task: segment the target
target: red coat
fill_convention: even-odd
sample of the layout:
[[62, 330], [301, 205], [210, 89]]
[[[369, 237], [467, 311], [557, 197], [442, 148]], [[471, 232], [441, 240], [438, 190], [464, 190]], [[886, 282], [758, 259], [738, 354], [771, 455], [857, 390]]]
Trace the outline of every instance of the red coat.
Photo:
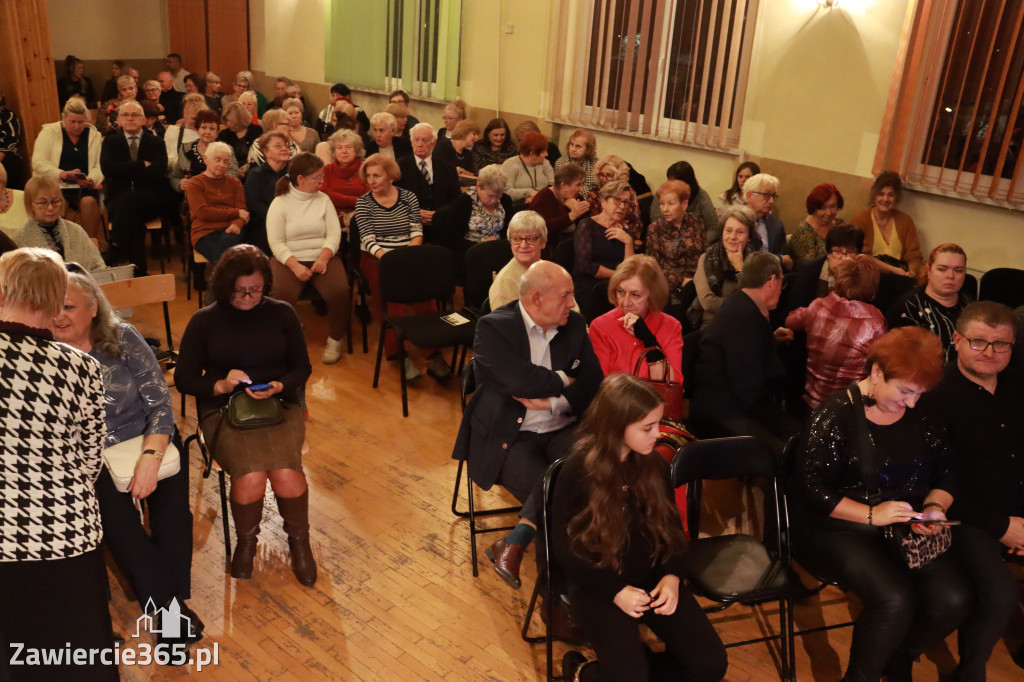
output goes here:
[[330, 163], [324, 167], [324, 182], [321, 189], [330, 199], [339, 213], [351, 213], [355, 208], [356, 200], [369, 190], [359, 177], [359, 170], [362, 164], [362, 160], [357, 159], [346, 167], [342, 167], [335, 163]]
[[[619, 319], [623, 314], [622, 309], [616, 308], [593, 320], [590, 326], [589, 333], [594, 350], [606, 375], [618, 372], [632, 374], [644, 348], [642, 342], [625, 330]], [[666, 356], [668, 362], [677, 373], [675, 380], [681, 382], [682, 348], [683, 344], [681, 323], [669, 315], [652, 311], [643, 320], [654, 335]], [[648, 374], [646, 363], [641, 363], [640, 375], [646, 378]]]

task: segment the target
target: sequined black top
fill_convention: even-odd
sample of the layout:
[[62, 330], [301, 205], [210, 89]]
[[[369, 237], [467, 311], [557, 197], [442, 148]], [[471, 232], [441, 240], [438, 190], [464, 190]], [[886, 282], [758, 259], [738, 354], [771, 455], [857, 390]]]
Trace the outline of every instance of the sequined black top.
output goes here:
[[[861, 503], [868, 503], [868, 494], [864, 483], [857, 443], [857, 423], [853, 405], [845, 389], [833, 395], [811, 415], [805, 447], [798, 460], [794, 479], [795, 491], [812, 508], [828, 516], [845, 496]], [[951, 457], [945, 430], [937, 420], [923, 409], [907, 409], [903, 417], [892, 425], [882, 426], [868, 422], [869, 435], [875, 446], [875, 458], [882, 501], [899, 500], [908, 502], [919, 510], [929, 491], [936, 488], [955, 494], [950, 472]]]

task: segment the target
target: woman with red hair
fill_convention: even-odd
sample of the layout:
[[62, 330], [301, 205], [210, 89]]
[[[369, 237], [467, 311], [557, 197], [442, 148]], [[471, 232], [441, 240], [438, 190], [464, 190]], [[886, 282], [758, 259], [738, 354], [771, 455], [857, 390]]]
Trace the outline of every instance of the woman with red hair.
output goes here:
[[[799, 456], [794, 477], [794, 506], [791, 511], [796, 557], [816, 575], [856, 595], [863, 607], [854, 624], [849, 661], [844, 681], [911, 680], [914, 658], [941, 642], [967, 619], [986, 617], [984, 613], [971, 613], [974, 591], [952, 552], [941, 551], [936, 558], [917, 568], [909, 568], [883, 529], [906, 532], [908, 537], [948, 535], [949, 529], [933, 523], [946, 520], [945, 511], [953, 502], [949, 447], [942, 428], [927, 411], [913, 409], [922, 393], [934, 387], [942, 377], [943, 355], [939, 339], [921, 328], [892, 329], [870, 345], [867, 356], [868, 376], [827, 399], [812, 415], [803, 451]], [[986, 654], [968, 639], [959, 640], [961, 662]]]
[[887, 312], [886, 318], [889, 328], [912, 326], [924, 328], [940, 338], [948, 362], [955, 361], [955, 350], [953, 336], [960, 313], [972, 299], [961, 291], [966, 275], [966, 254], [958, 244], [944, 243], [934, 248], [923, 268], [920, 279], [922, 285], [911, 290], [898, 299]]
[[879, 268], [872, 257], [860, 254], [852, 258], [840, 261], [835, 271], [835, 288], [823, 298], [817, 298], [808, 307], [796, 309], [787, 316], [785, 326], [795, 332], [806, 331], [808, 355], [804, 402], [813, 409], [819, 407], [824, 400], [850, 383], [865, 376], [864, 364], [869, 345], [886, 331], [885, 321], [880, 311], [870, 304], [878, 290]]
[[843, 222], [837, 218], [838, 211], [842, 210], [844, 206], [843, 196], [833, 184], [823, 183], [813, 188], [806, 199], [807, 216], [793, 232], [790, 239], [790, 251], [796, 267], [816, 259], [822, 258], [826, 255], [825, 238], [829, 230], [834, 226]]
[[542, 133], [530, 131], [524, 134], [520, 141], [520, 153], [504, 161], [501, 167], [502, 172], [506, 179], [506, 192], [516, 205], [523, 206], [539, 191], [552, 185], [554, 181], [553, 169], [547, 160], [548, 152], [547, 138]]

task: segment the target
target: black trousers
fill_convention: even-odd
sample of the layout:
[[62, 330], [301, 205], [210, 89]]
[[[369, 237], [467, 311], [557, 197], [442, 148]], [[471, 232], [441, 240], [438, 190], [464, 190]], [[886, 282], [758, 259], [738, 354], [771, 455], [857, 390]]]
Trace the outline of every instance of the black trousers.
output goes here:
[[521, 431], [512, 443], [498, 478], [497, 482], [509, 491], [523, 506], [520, 516], [540, 527], [543, 498], [542, 482], [544, 474], [549, 465], [558, 459], [567, 455], [575, 439], [575, 425], [571, 425], [560, 430], [541, 434]]
[[116, 257], [129, 259], [135, 266], [135, 275], [139, 277], [148, 273], [145, 245], [147, 234], [146, 222], [160, 216], [166, 209], [168, 197], [164, 193], [145, 190], [124, 193], [108, 209], [111, 216], [111, 237], [116, 247]]
[[[118, 667], [113, 664], [112, 629], [107, 596], [108, 590], [106, 569], [101, 551], [97, 548], [72, 558], [42, 561], [0, 562], [0, 649], [0, 680], [20, 682], [50, 682], [55, 680], [96, 681], [115, 681], [119, 679]], [[51, 649], [63, 653], [69, 643], [71, 649], [108, 649], [107, 665], [96, 656], [89, 665], [11, 665], [11, 658], [18, 652], [10, 643], [20, 643], [26, 648]], [[25, 661], [28, 653], [22, 649], [19, 660]]]
[[193, 517], [188, 502], [189, 485], [187, 460], [183, 460], [180, 471], [173, 476], [159, 481], [155, 490], [146, 498], [151, 534], [146, 532], [129, 493], [118, 492], [105, 466], [101, 471], [96, 484], [104, 533], [104, 539], [119, 567], [129, 581], [142, 609], [151, 597], [156, 607], [162, 607], [172, 596], [184, 601], [190, 597], [191, 578]]
[[915, 657], [930, 649], [959, 627], [971, 611], [974, 603], [973, 589], [952, 551], [948, 551], [926, 567], [912, 570], [898, 563], [889, 553], [879, 528], [833, 519], [812, 519], [809, 526], [799, 527], [797, 542], [803, 554], [808, 554], [821, 578], [835, 582], [861, 599], [863, 609], [855, 622], [849, 662], [845, 679], [851, 682], [877, 682], [890, 658], [897, 650]]
[[[588, 635], [597, 656], [597, 663], [587, 664], [579, 678], [587, 682], [658, 681], [717, 682], [725, 677], [728, 662], [725, 649], [716, 631], [684, 583], [680, 583], [678, 605], [672, 616], [664, 616], [648, 611], [639, 619], [633, 619], [613, 603], [599, 600], [575, 585], [569, 587], [570, 607], [573, 619]], [[665, 645], [664, 653], [652, 653], [641, 641], [638, 629], [640, 623], [648, 626]], [[655, 584], [637, 586], [651, 591]]]
[[966, 682], [984, 682], [986, 678], [986, 665], [995, 646], [1002, 637], [1010, 619], [1019, 608], [1020, 594], [1018, 583], [1003, 559], [1005, 548], [1001, 543], [982, 529], [967, 524], [953, 528], [953, 551], [963, 570], [968, 576], [974, 589], [977, 605], [961, 626], [958, 635], [960, 661], [957, 679]]

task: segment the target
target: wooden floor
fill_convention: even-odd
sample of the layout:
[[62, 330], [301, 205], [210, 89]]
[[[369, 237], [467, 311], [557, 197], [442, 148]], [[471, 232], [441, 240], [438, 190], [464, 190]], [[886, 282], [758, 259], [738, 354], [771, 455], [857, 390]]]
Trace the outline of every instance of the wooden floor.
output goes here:
[[[457, 383], [442, 387], [426, 376], [410, 392], [410, 416], [402, 419], [398, 374], [393, 363], [383, 369], [380, 389], [371, 388], [377, 327], [371, 327], [369, 355], [360, 352], [357, 329], [355, 353], [328, 367], [318, 362], [326, 335], [326, 319], [315, 315], [309, 303], [299, 303], [298, 313], [306, 326], [314, 372], [308, 386], [310, 453], [303, 459], [310, 486], [312, 541], [320, 576], [314, 588], [301, 587], [289, 570], [286, 539], [272, 495], [268, 495], [253, 579], [233, 580], [226, 572], [217, 478], [201, 479], [198, 451], [191, 452], [191, 504], [195, 519], [191, 606], [206, 623], [206, 636], [198, 646], [219, 648], [219, 664], [197, 672], [195, 667], [121, 666], [125, 680], [175, 680], [191, 675], [211, 680], [388, 680], [541, 680], [544, 676], [544, 646], [524, 644], [519, 633], [536, 574], [531, 550], [524, 565], [523, 588], [516, 592], [501, 582], [481, 554], [480, 577], [471, 576], [467, 521], [455, 518], [449, 509], [456, 465], [449, 457], [460, 417]], [[797, 639], [798, 679], [833, 681], [841, 676], [849, 649], [850, 628]], [[773, 650], [764, 644], [730, 649], [728, 680], [778, 680]], [[797, 625], [806, 627], [849, 620], [851, 605], [842, 593], [830, 588], [796, 607]], [[714, 616], [725, 641], [744, 639], [777, 628], [777, 612], [739, 609]], [[117, 573], [111, 572], [113, 626], [134, 644], [152, 640], [148, 634], [132, 640], [140, 608]], [[954, 667], [955, 637], [916, 665], [915, 680], [942, 680]], [[1024, 672], [1015, 666], [1001, 642], [989, 667], [989, 680], [1020, 680]], [[176, 343], [197, 303], [184, 301], [185, 279], [179, 278], [179, 299], [172, 304], [172, 322]], [[136, 310], [133, 321], [147, 336], [164, 337], [158, 305]], [[178, 424], [184, 436], [195, 431], [194, 409]], [[489, 492], [478, 503], [502, 501]], [[1014, 622], [1010, 632], [1023, 633], [1022, 623]], [[556, 642], [556, 661], [566, 649]]]

